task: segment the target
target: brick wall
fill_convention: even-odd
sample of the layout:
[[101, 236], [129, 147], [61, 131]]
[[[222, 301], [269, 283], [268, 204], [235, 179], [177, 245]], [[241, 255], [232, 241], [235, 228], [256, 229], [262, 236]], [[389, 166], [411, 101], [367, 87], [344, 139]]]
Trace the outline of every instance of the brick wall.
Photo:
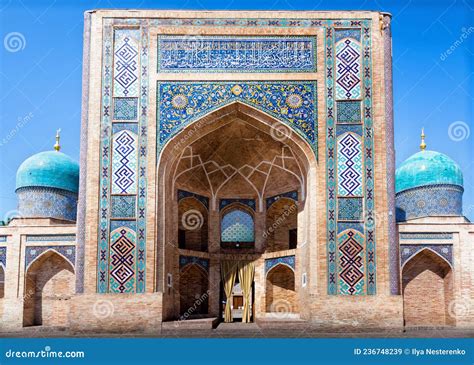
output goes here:
[[48, 253], [32, 264], [28, 271], [26, 281], [24, 309], [24, 325], [67, 326], [68, 322], [69, 306], [69, 301], [74, 292], [74, 274], [71, 266], [65, 259], [54, 253]]
[[209, 286], [207, 274], [200, 268], [196, 265], [187, 265], [180, 274], [179, 292], [180, 296], [180, 314], [182, 315], [186, 313], [189, 315], [200, 314], [208, 314], [208, 308], [207, 291]]
[[268, 273], [266, 281], [266, 312], [284, 312], [293, 313], [298, 312], [298, 308], [295, 289], [295, 276], [292, 270], [286, 266], [282, 265], [278, 265]]
[[404, 300], [404, 318], [406, 326], [443, 326], [452, 322], [447, 315], [447, 309], [451, 297], [452, 285], [452, 278], [451, 271], [448, 264], [435, 254], [430, 251], [425, 250], [412, 259], [405, 265], [402, 275], [403, 294]]

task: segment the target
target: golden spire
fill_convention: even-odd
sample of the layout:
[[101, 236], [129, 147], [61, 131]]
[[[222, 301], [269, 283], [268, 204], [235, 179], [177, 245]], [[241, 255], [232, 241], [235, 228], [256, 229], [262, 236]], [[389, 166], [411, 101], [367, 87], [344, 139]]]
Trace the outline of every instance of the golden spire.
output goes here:
[[421, 140], [420, 147], [421, 151], [424, 151], [426, 148], [425, 137], [424, 128], [422, 128], [421, 136]]
[[61, 147], [59, 143], [60, 139], [60, 135], [61, 129], [58, 129], [56, 132], [56, 142], [54, 146], [54, 148], [56, 151], [60, 151]]

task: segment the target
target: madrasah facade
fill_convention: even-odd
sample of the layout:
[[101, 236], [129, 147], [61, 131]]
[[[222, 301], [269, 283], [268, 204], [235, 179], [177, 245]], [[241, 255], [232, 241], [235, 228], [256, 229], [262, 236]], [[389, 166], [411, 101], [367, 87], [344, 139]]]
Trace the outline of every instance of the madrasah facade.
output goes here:
[[19, 166], [16, 179], [19, 216], [0, 228], [0, 331], [12, 332], [35, 326], [67, 329], [73, 333], [159, 332], [179, 322], [183, 328], [211, 329], [224, 322], [254, 322], [261, 326], [296, 324], [325, 328], [400, 329], [411, 327], [474, 328], [474, 260], [472, 252], [474, 227], [462, 213], [463, 178], [461, 169], [448, 155], [426, 149], [423, 132], [421, 148], [395, 170], [390, 14], [364, 11], [318, 12], [99, 10], [85, 12], [81, 149], [80, 165], [60, 150], [59, 133], [54, 150], [34, 154]]

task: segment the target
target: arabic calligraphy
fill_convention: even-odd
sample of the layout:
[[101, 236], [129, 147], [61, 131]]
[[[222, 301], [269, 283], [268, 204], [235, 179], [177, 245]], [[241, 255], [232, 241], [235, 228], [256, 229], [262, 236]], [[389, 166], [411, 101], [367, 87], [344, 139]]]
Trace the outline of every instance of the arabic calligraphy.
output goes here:
[[217, 72], [222, 71], [229, 72], [316, 72], [316, 37], [242, 37], [190, 36], [160, 36], [158, 40], [158, 72]]

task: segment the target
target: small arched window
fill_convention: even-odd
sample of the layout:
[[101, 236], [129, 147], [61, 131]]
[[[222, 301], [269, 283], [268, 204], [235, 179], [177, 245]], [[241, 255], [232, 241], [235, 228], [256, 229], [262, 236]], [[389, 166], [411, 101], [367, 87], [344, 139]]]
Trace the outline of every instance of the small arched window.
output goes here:
[[253, 215], [241, 208], [233, 208], [223, 214], [221, 222], [221, 242], [225, 244], [226, 243], [240, 244], [241, 243], [254, 243], [255, 238], [254, 235], [254, 220]]

